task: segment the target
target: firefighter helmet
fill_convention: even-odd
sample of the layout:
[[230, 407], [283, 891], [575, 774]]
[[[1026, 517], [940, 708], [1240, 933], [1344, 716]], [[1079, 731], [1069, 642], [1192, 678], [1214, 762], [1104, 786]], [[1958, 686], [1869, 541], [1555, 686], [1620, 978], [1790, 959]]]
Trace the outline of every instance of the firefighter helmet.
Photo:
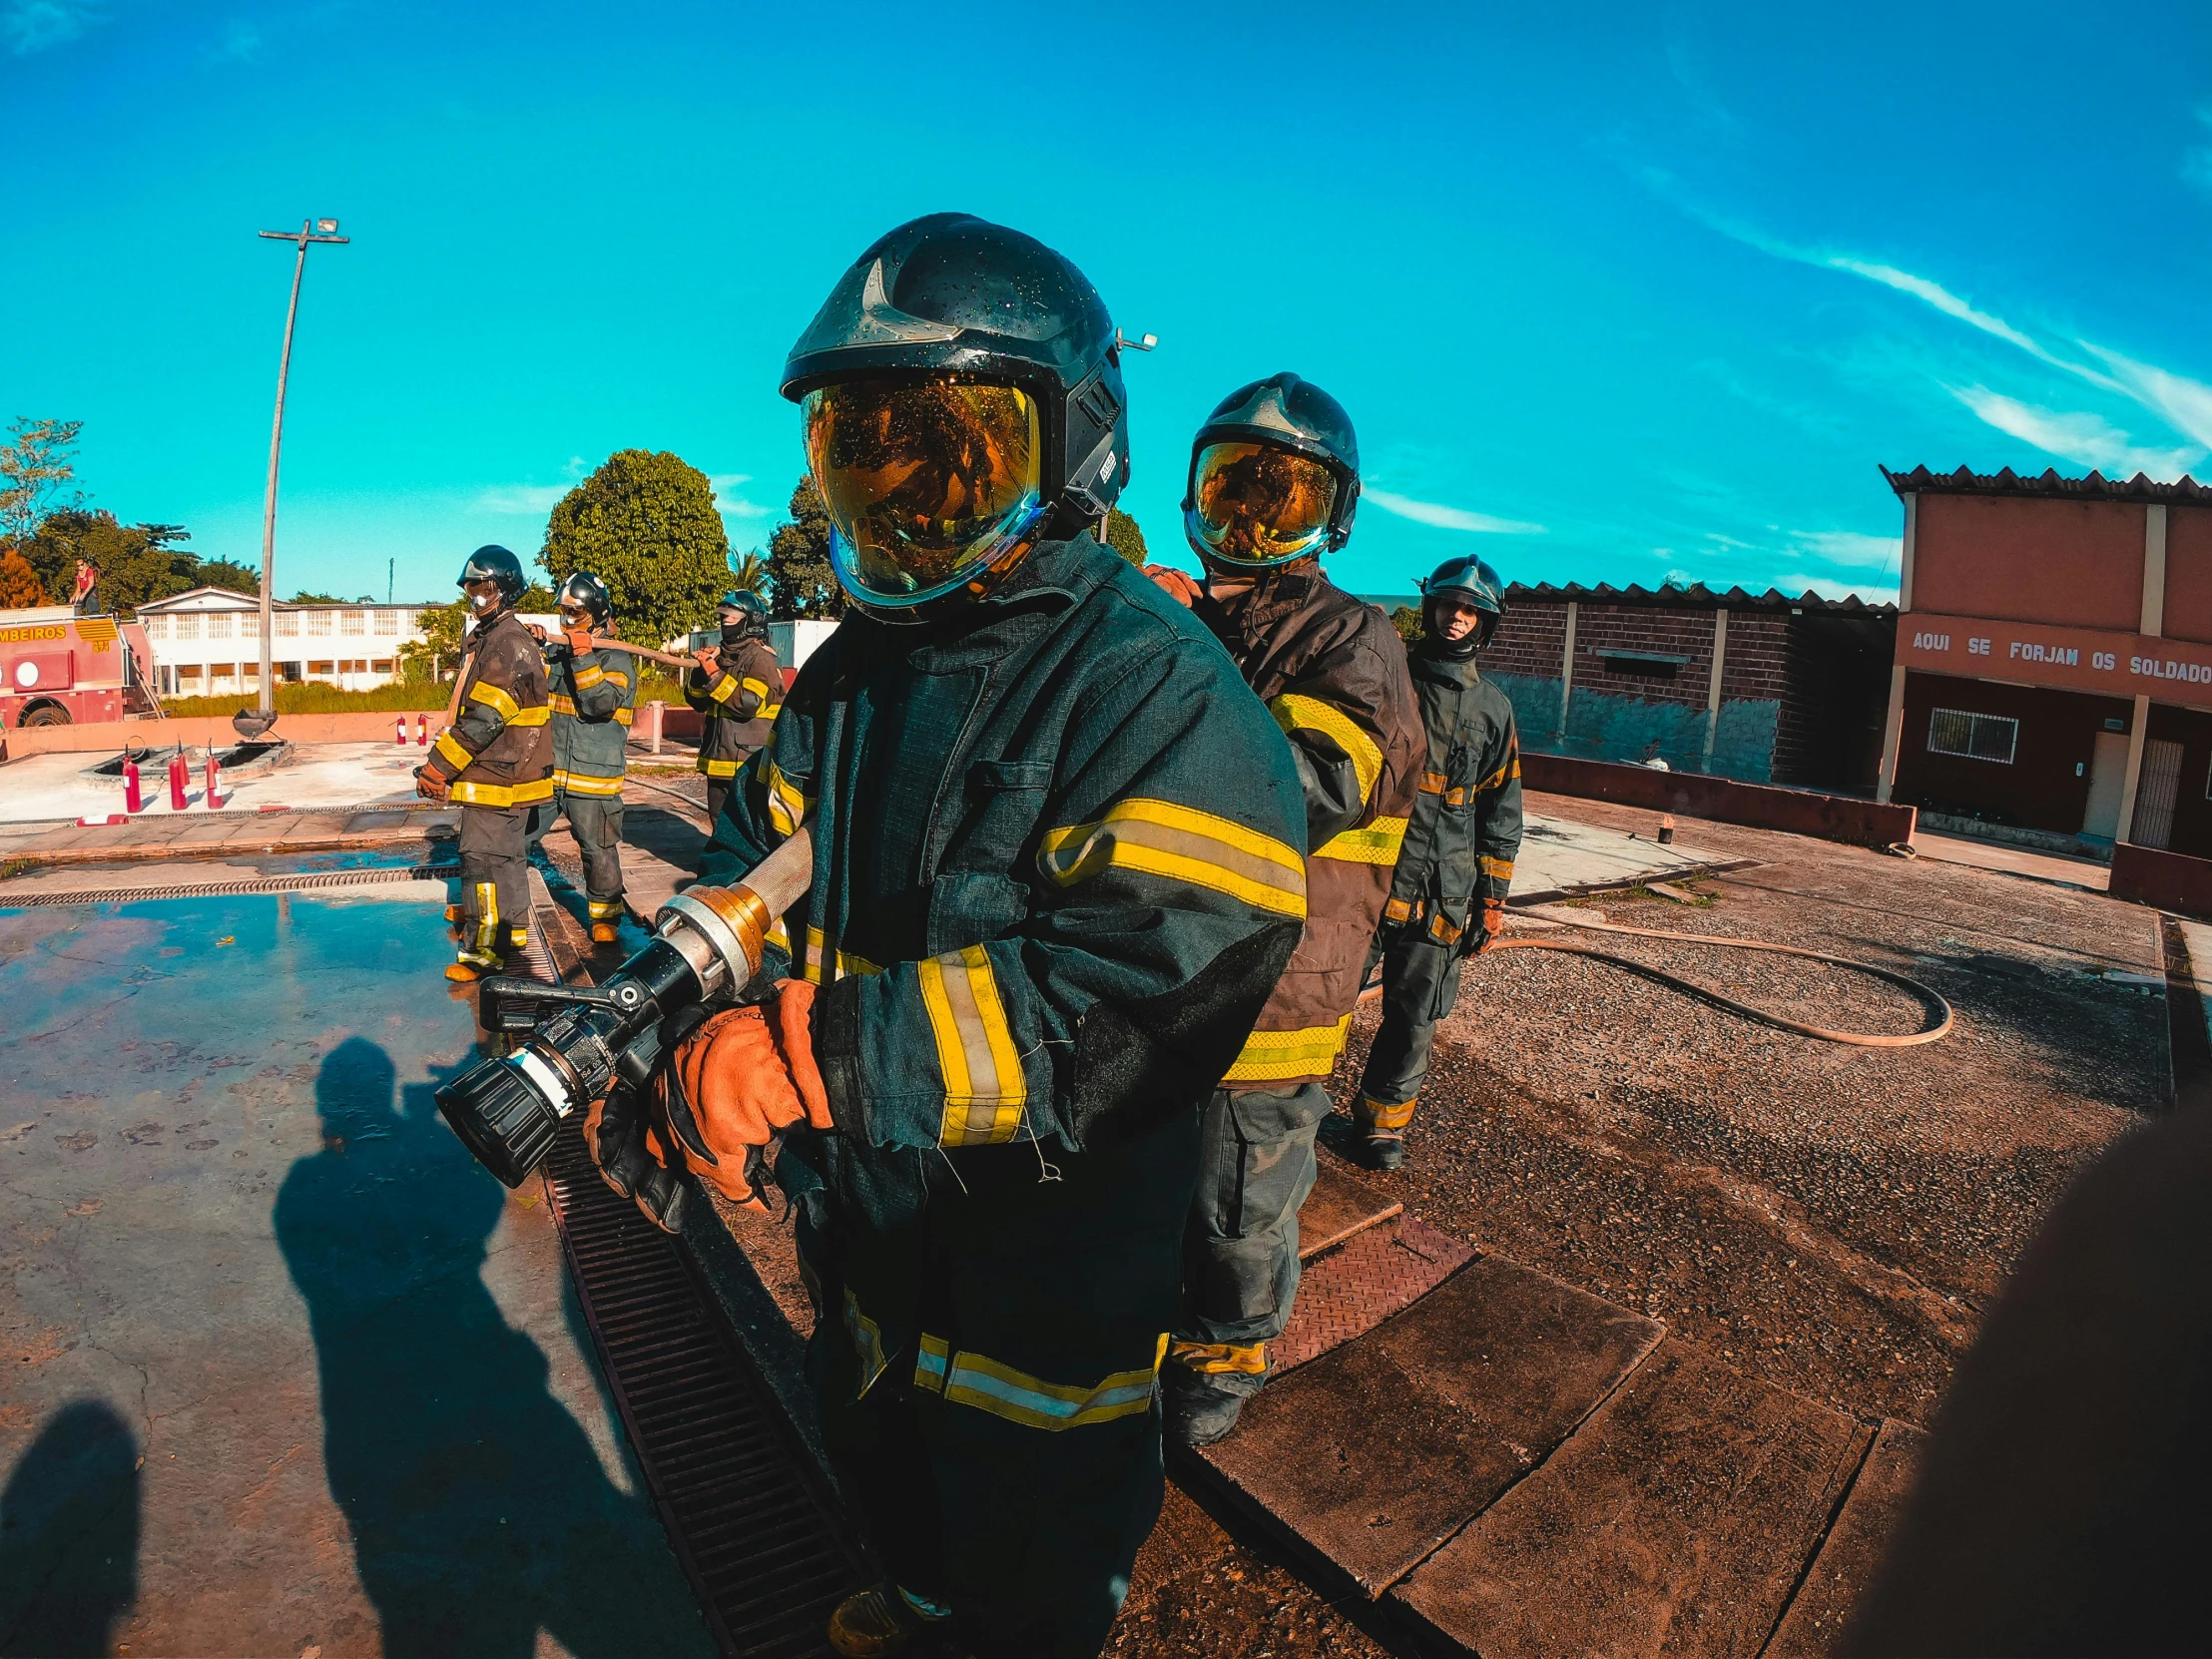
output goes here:
[[1476, 609], [1482, 615], [1475, 644], [1486, 645], [1505, 611], [1502, 580], [1487, 563], [1469, 554], [1447, 560], [1417, 585], [1423, 596], [1423, 626], [1431, 636], [1440, 637], [1432, 615], [1432, 602], [1439, 597], [1449, 597]]
[[718, 607], [725, 641], [733, 641], [767, 633], [768, 608], [757, 594], [747, 589], [735, 589], [725, 594]]
[[1211, 567], [1227, 570], [1269, 569], [1340, 548], [1349, 540], [1361, 487], [1357, 435], [1349, 414], [1332, 395], [1294, 373], [1282, 372], [1238, 389], [1218, 404], [1193, 440], [1184, 503], [1186, 534], [1194, 551]]
[[511, 605], [521, 598], [527, 587], [520, 562], [513, 552], [495, 544], [486, 544], [470, 555], [456, 581], [456, 586], [464, 587], [473, 582], [489, 580], [496, 583], [503, 603]]
[[608, 587], [596, 574], [585, 570], [578, 570], [570, 575], [558, 591], [557, 603], [560, 607], [582, 609], [597, 625], [606, 623], [611, 613], [611, 601]]

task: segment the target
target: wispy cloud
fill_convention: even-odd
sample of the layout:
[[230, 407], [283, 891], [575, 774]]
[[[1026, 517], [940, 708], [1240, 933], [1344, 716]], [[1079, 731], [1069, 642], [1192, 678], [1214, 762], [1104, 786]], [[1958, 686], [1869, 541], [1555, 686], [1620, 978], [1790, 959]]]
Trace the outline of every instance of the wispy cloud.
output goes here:
[[84, 0], [6, 0], [0, 11], [0, 37], [15, 56], [29, 55], [69, 43], [80, 37], [87, 27], [104, 20], [101, 8]]
[[1547, 534], [1545, 525], [1508, 519], [1457, 507], [1421, 501], [1369, 485], [1363, 488], [1361, 500], [1372, 503], [1396, 516], [1432, 527], [1472, 533], [1503, 534]]
[[1902, 537], [1845, 531], [1801, 531], [1790, 534], [1790, 551], [1800, 554], [1807, 554], [1833, 565], [1881, 571], [1898, 567], [1902, 554]]
[[2180, 474], [2205, 456], [2202, 448], [2159, 450], [2135, 446], [2128, 433], [2093, 413], [2048, 410], [1975, 385], [1945, 388], [1985, 423], [2052, 455], [2122, 478], [2141, 472], [2163, 477]]
[[207, 51], [211, 62], [231, 62], [252, 63], [258, 61], [264, 43], [262, 32], [254, 21], [244, 18], [231, 18], [226, 24], [222, 35]]
[[1810, 591], [1823, 598], [1834, 600], [1855, 596], [1868, 603], [1896, 602], [1900, 594], [1897, 585], [1839, 581], [1833, 578], [1800, 573], [1776, 577], [1773, 585], [1784, 594], [1795, 596]]
[[475, 511], [505, 515], [546, 515], [574, 486], [570, 484], [539, 485], [513, 484], [485, 488], [473, 503]]

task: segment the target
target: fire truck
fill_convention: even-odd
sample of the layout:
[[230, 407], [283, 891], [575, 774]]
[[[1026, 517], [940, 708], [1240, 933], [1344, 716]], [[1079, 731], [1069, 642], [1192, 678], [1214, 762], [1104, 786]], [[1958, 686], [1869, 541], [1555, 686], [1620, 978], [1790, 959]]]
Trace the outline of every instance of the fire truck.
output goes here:
[[152, 652], [143, 625], [106, 616], [80, 616], [67, 605], [0, 611], [0, 728], [106, 722], [161, 715], [154, 685]]

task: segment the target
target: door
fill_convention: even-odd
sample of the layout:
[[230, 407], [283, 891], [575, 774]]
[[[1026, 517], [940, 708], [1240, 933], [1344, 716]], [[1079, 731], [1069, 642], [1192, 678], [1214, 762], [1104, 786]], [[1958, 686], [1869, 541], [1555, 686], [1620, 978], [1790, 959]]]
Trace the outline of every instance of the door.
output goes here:
[[2130, 741], [2126, 734], [2101, 732], [2096, 735], [2082, 834], [2107, 839], [2116, 837]]
[[2183, 750], [2181, 743], [2152, 740], [2146, 743], [2130, 840], [2136, 844], [2161, 849], [2168, 847], [2174, 819]]

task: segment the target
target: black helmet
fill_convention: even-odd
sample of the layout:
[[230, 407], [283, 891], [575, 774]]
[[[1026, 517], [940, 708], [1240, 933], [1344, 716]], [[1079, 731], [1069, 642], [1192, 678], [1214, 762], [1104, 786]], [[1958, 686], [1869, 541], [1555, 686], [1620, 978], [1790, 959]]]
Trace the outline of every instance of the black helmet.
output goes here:
[[840, 585], [869, 612], [893, 620], [942, 595], [985, 592], [1043, 535], [1101, 518], [1119, 495], [1128, 473], [1126, 409], [1113, 321], [1094, 287], [1068, 260], [1025, 235], [963, 214], [937, 214], [911, 221], [874, 242], [848, 269], [788, 357], [781, 390], [804, 407], [810, 466], [832, 523], [832, 560]]
[[611, 602], [608, 587], [595, 573], [579, 569], [570, 575], [558, 591], [556, 604], [583, 609], [596, 623], [604, 624], [611, 614]]
[[1357, 436], [1349, 414], [1332, 395], [1294, 373], [1282, 372], [1238, 389], [1218, 404], [1193, 440], [1184, 503], [1187, 539], [1205, 563], [1222, 569], [1266, 569], [1341, 548], [1349, 540], [1361, 487]]
[[495, 544], [486, 544], [471, 554], [456, 582], [457, 586], [464, 587], [471, 582], [489, 580], [497, 583], [502, 602], [511, 605], [520, 599], [527, 587], [520, 562], [513, 552]]
[[1471, 554], [1448, 559], [1417, 585], [1423, 597], [1423, 625], [1432, 637], [1441, 638], [1432, 618], [1431, 601], [1447, 595], [1482, 612], [1482, 620], [1473, 644], [1486, 646], [1505, 610], [1502, 581], [1492, 567]]
[[725, 642], [733, 642], [757, 635], [766, 635], [769, 611], [762, 599], [754, 592], [744, 589], [735, 589], [725, 594], [718, 606]]

